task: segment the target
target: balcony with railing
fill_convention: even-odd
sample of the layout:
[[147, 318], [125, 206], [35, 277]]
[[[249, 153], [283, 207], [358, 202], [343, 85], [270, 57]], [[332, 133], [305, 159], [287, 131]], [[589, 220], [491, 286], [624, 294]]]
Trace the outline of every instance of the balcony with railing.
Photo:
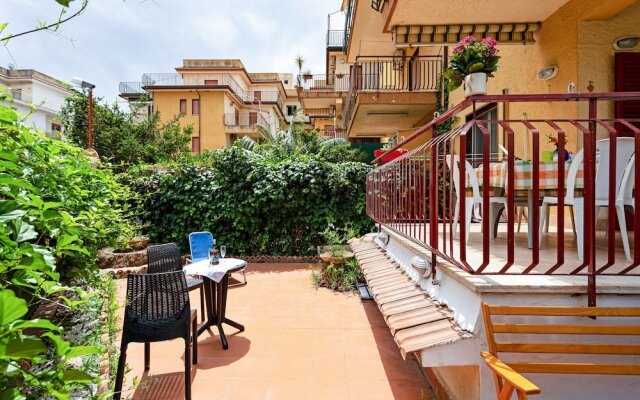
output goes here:
[[[364, 92], [381, 93], [409, 92], [413, 93], [426, 92], [433, 92], [437, 89], [443, 68], [442, 56], [422, 56], [410, 57], [380, 56], [378, 57], [358, 57], [351, 70], [349, 90], [345, 102], [344, 123], [345, 128], [349, 127], [358, 98], [359, 94]], [[424, 98], [417, 98], [416, 101], [423, 102]], [[379, 95], [381, 101], [385, 100]]]
[[260, 125], [265, 127], [269, 127], [269, 123], [261, 113], [255, 112], [251, 112], [247, 113], [224, 113], [224, 123], [225, 127], [229, 128], [242, 129], [253, 129]]
[[350, 78], [348, 74], [333, 74], [331, 75], [317, 74], [307, 75], [298, 76], [297, 79], [298, 89], [304, 92], [328, 92], [332, 93], [339, 92], [346, 92], [350, 89], [349, 81], [350, 83]]
[[197, 74], [182, 76], [184, 75], [173, 73], [147, 73], [142, 75], [142, 82], [120, 82], [120, 92], [122, 97], [131, 97], [131, 94], [141, 94], [147, 89], [153, 88], [191, 86], [195, 87], [210, 88], [218, 87], [223, 88], [227, 88], [241, 101], [246, 104], [259, 106], [263, 104], [273, 104], [277, 106], [281, 113], [283, 112], [283, 101], [280, 92], [275, 90], [269, 91], [246, 90], [240, 85], [232, 75], [222, 73], [201, 75]]
[[142, 82], [120, 82], [119, 87], [119, 92], [121, 97], [139, 97], [147, 92], [143, 88]]
[[327, 49], [332, 50], [343, 50], [345, 43], [345, 30], [331, 30], [331, 29], [327, 31]]
[[[569, 282], [586, 291], [590, 307], [596, 303], [596, 281], [603, 282], [608, 277], [640, 276], [640, 250], [640, 236], [626, 231], [630, 223], [640, 227], [640, 212], [629, 218], [627, 214], [640, 206], [634, 188], [640, 187], [640, 167], [635, 161], [635, 152], [640, 150], [640, 119], [603, 118], [613, 109], [614, 104], [631, 102], [640, 103], [640, 92], [619, 93], [472, 96], [415, 132], [375, 161], [381, 163], [367, 177], [367, 214], [386, 231], [403, 238], [432, 257], [431, 274], [443, 268], [454, 268], [470, 275], [519, 275], [518, 284], [526, 286], [526, 276], [567, 276], [581, 279]], [[584, 103], [589, 111], [587, 118], [501, 119], [497, 113], [480, 116], [478, 112], [482, 104], [546, 105], [550, 110], [566, 102]], [[438, 126], [470, 113], [470, 120], [440, 135]], [[557, 138], [557, 155], [543, 151], [547, 134]], [[528, 220], [520, 226], [521, 213], [517, 208], [528, 212]], [[403, 156], [393, 152], [400, 148], [410, 148]], [[565, 207], [571, 207], [571, 218], [565, 214]], [[565, 149], [574, 149], [575, 155], [565, 154]], [[617, 290], [625, 283], [616, 279]], [[558, 211], [552, 216], [551, 207]]]

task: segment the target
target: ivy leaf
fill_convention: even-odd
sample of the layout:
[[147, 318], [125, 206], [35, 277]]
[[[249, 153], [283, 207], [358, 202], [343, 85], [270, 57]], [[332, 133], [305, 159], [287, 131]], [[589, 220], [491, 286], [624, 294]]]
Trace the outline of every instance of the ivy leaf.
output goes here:
[[55, 331], [60, 331], [61, 329], [60, 327], [54, 324], [50, 321], [45, 319], [32, 319], [34, 320], [23, 321], [19, 321], [10, 326], [10, 329], [21, 330], [29, 328], [45, 329]]
[[74, 346], [69, 349], [65, 356], [68, 359], [84, 355], [95, 354], [100, 354], [100, 350], [97, 347], [93, 346]]
[[25, 337], [21, 340], [18, 338], [12, 338], [8, 339], [4, 351], [3, 357], [11, 359], [31, 359], [36, 356], [47, 351], [47, 347], [38, 339]]
[[14, 388], [8, 388], [1, 391], [0, 392], [0, 400], [22, 400], [26, 399], [26, 397], [16, 389]]
[[4, 290], [0, 291], [0, 326], [5, 326], [22, 317], [28, 312], [26, 300], [16, 297], [13, 291], [8, 289]]
[[50, 339], [53, 343], [56, 350], [56, 354], [59, 356], [65, 356], [71, 347], [69, 343], [63, 339], [59, 335], [52, 333], [47, 333], [42, 335]]
[[68, 7], [73, 0], [56, 0], [56, 2], [66, 7]]
[[63, 372], [63, 382], [76, 382], [89, 383], [93, 381], [93, 379], [90, 375], [83, 371], [74, 369], [70, 369]]
[[15, 240], [19, 243], [27, 241], [36, 238], [38, 235], [34, 227], [27, 223], [22, 220], [18, 219], [19, 220], [15, 220], [14, 225], [15, 229], [14, 233], [16, 234]]

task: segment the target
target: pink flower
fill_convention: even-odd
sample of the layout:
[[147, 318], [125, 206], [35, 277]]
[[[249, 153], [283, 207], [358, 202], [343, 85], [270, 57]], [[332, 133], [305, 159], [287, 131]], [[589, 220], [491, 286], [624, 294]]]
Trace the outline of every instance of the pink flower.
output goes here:
[[493, 48], [497, 45], [497, 41], [494, 39], [490, 37], [486, 37], [482, 39], [482, 43], [485, 44], [490, 47]]
[[459, 46], [464, 46], [471, 43], [475, 42], [476, 40], [474, 36], [471, 35], [464, 38], [459, 42]]

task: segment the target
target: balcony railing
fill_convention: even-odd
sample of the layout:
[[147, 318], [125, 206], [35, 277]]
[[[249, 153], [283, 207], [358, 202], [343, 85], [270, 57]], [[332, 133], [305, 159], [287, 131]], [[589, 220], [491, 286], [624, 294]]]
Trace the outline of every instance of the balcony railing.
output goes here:
[[[640, 235], [633, 236], [635, 250], [631, 259], [627, 261], [625, 243], [626, 232], [616, 232], [616, 222], [624, 224], [624, 205], [640, 208], [640, 202], [631, 189], [640, 187], [640, 165], [629, 155], [640, 150], [640, 120], [598, 118], [614, 108], [613, 103], [640, 102], [640, 92], [608, 93], [472, 96], [418, 130], [374, 162], [380, 163], [399, 148], [414, 149], [376, 168], [367, 177], [367, 213], [377, 223], [422, 247], [432, 255], [432, 273], [436, 273], [436, 263], [443, 261], [471, 274], [518, 275], [571, 275], [585, 277], [588, 289], [588, 305], [596, 306], [596, 277], [606, 275], [640, 275]], [[497, 112], [486, 118], [477, 112], [481, 104], [501, 104], [534, 103], [532, 109], [553, 109], [568, 101], [586, 102], [589, 112], [585, 119], [500, 119]], [[557, 137], [558, 151], [555, 161], [543, 161], [546, 135]], [[529, 218], [524, 233], [516, 232], [516, 206], [527, 208]], [[547, 224], [548, 233], [542, 229], [545, 204], [557, 205], [558, 212]], [[467, 122], [439, 135], [439, 126], [470, 114]], [[606, 209], [607, 229], [597, 232], [597, 217], [599, 208]], [[475, 148], [473, 138], [481, 142], [480, 158], [469, 160], [468, 154]], [[573, 205], [576, 224], [569, 223], [564, 211], [564, 205]], [[492, 150], [497, 140], [503, 149], [501, 159], [492, 162]], [[577, 151], [572, 159], [566, 160], [565, 149]], [[640, 227], [640, 213], [636, 212], [633, 221], [635, 227]], [[506, 212], [506, 223], [498, 223], [502, 208]], [[471, 223], [472, 214], [482, 221], [479, 225]], [[516, 150], [520, 157], [531, 160], [516, 160]], [[566, 137], [573, 139], [565, 147]]]
[[229, 127], [246, 128], [253, 128], [259, 125], [269, 127], [269, 123], [267, 121], [261, 113], [242, 113], [238, 114], [232, 113], [224, 113], [224, 122], [225, 126]]
[[262, 104], [269, 103], [276, 104], [281, 112], [283, 112], [283, 101], [279, 91], [265, 91], [245, 90], [235, 79], [232, 75], [226, 74], [216, 74], [187, 76], [185, 80], [181, 74], [169, 73], [148, 73], [143, 75], [141, 83], [122, 82], [120, 85], [120, 93], [125, 94], [123, 90], [128, 90], [133, 89], [141, 91], [148, 87], [167, 86], [199, 86], [206, 87], [217, 86], [228, 87], [232, 93], [236, 95], [238, 99], [246, 104], [250, 104], [258, 106]]
[[405, 91], [409, 92], [420, 91], [436, 91], [443, 69], [442, 57], [438, 56], [399, 57], [389, 56], [381, 56], [379, 57], [358, 57], [356, 63], [352, 66], [349, 80], [350, 85], [345, 104], [344, 123], [346, 129], [349, 125], [357, 96], [361, 92], [382, 92]]
[[137, 95], [145, 93], [142, 82], [120, 82], [119, 87], [119, 91], [121, 95]]
[[350, 87], [349, 83], [350, 79], [348, 74], [321, 75], [317, 75], [306, 75], [298, 76], [298, 86], [304, 91], [319, 91], [340, 92], [344, 92], [348, 91]]
[[343, 49], [345, 42], [345, 30], [327, 30], [327, 48], [338, 48]]
[[331, 108], [306, 108], [305, 110], [304, 108], [304, 113], [309, 116], [317, 117], [322, 116], [320, 117], [334, 116], [334, 110]]

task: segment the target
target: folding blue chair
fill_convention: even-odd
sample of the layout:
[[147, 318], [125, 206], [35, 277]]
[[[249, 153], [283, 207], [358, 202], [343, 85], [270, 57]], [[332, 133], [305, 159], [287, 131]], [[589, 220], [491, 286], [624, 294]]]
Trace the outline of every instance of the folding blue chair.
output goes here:
[[[189, 234], [189, 241], [191, 253], [191, 261], [196, 262], [201, 260], [208, 259], [209, 255], [209, 250], [213, 248], [213, 235], [209, 232], [193, 232]], [[244, 268], [240, 271], [242, 271], [244, 282], [234, 285], [229, 285], [231, 286], [246, 285], [247, 283], [246, 274]]]
[[194, 262], [200, 261], [209, 258], [209, 250], [213, 248], [213, 235], [209, 232], [194, 232], [189, 234], [189, 242], [191, 254], [191, 261]]

